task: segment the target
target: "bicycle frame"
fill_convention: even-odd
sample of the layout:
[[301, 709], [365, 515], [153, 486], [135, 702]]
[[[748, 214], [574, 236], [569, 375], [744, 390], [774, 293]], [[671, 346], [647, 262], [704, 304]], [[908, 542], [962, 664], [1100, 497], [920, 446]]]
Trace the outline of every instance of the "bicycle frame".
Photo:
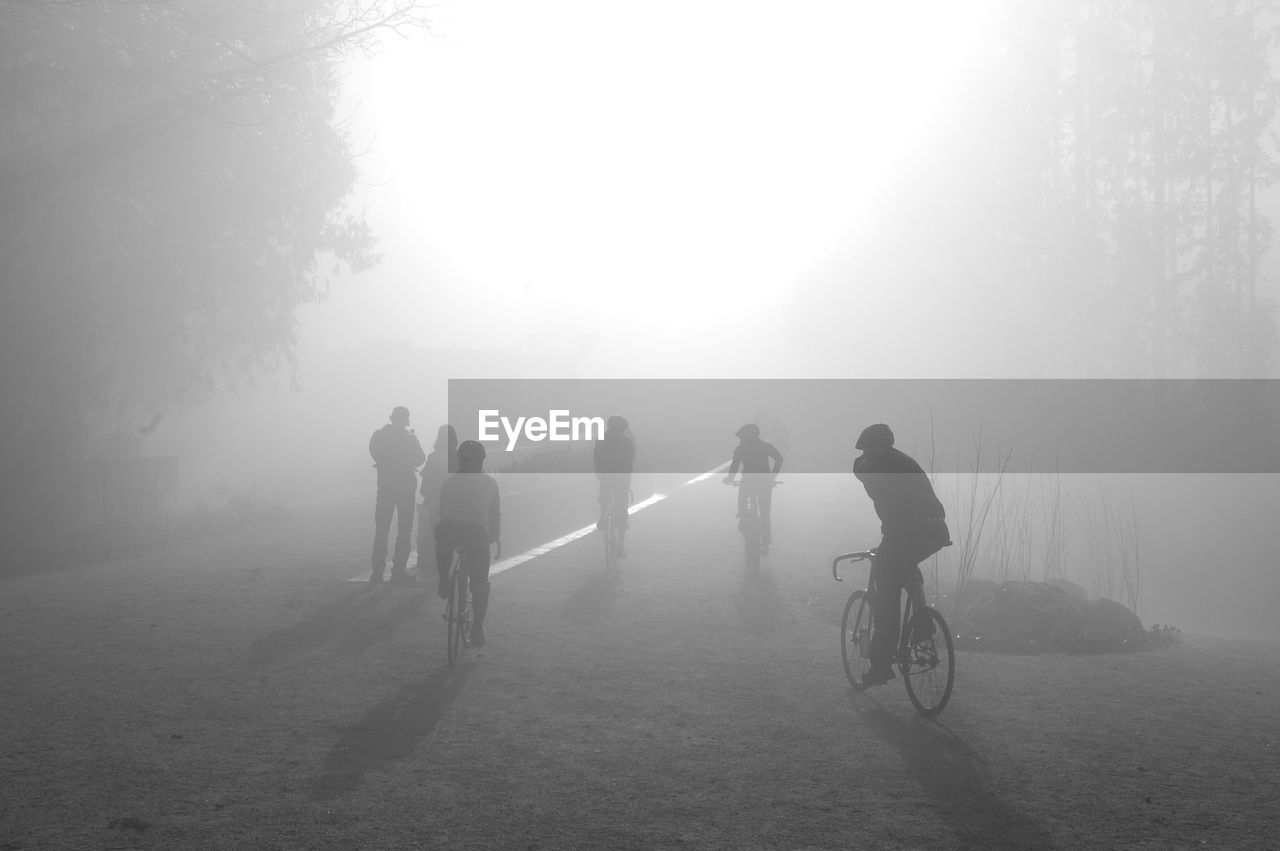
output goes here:
[[[924, 610], [927, 606], [924, 594], [923, 573], [917, 568], [904, 586], [906, 593], [906, 601], [900, 622], [900, 631], [895, 662], [901, 661], [907, 650], [910, 638], [910, 622], [917, 612]], [[870, 561], [870, 566], [866, 591], [868, 596], [875, 594], [876, 558], [876, 550], [867, 550], [840, 555], [832, 562], [832, 573], [836, 581], [843, 582], [838, 573], [838, 566], [841, 561]]]
[[[949, 628], [941, 614], [927, 605], [924, 595], [923, 575], [917, 567], [904, 585], [908, 595], [900, 620], [895, 652], [890, 661], [902, 673], [908, 696], [918, 712], [926, 716], [935, 716], [945, 707], [951, 695], [954, 683], [954, 648]], [[837, 556], [832, 563], [833, 578], [843, 581], [838, 572], [840, 561], [870, 561], [871, 569], [865, 590], [856, 590], [847, 601], [841, 625], [841, 653], [846, 675], [852, 685], [860, 690], [867, 687], [855, 674], [855, 669], [870, 661], [868, 639], [876, 630], [873, 596], [876, 592], [876, 550], [865, 550]], [[851, 630], [850, 614], [855, 615]]]

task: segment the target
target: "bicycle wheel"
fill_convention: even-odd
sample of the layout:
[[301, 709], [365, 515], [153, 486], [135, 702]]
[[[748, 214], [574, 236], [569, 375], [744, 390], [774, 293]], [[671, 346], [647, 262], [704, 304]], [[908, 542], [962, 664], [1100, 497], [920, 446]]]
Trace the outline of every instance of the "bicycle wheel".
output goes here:
[[841, 656], [847, 679], [854, 688], [862, 690], [861, 677], [870, 669], [870, 640], [872, 625], [872, 613], [866, 590], [859, 590], [852, 594], [846, 604], [842, 618], [841, 631]]
[[760, 566], [761, 550], [761, 524], [758, 505], [755, 497], [751, 497], [748, 502], [743, 520], [742, 531], [744, 538], [746, 566], [749, 571], [758, 572]]
[[447, 654], [449, 667], [455, 666], [469, 637], [469, 623], [470, 615], [466, 592], [466, 577], [459, 562], [460, 557], [456, 555], [451, 572], [450, 593], [446, 606], [447, 638]]
[[918, 712], [926, 716], [935, 716], [943, 710], [952, 694], [955, 672], [955, 660], [952, 636], [943, 616], [934, 608], [926, 607], [912, 619], [912, 631], [908, 643], [906, 658], [900, 662], [899, 668], [903, 675], [908, 695]]
[[449, 666], [453, 667], [456, 663], [459, 650], [457, 644], [458, 631], [455, 626], [458, 620], [456, 586], [451, 582], [451, 591], [446, 603], [445, 614], [447, 637], [447, 657]]
[[459, 615], [460, 627], [460, 645], [464, 650], [470, 646], [471, 640], [472, 618], [473, 614], [472, 601], [468, 575], [459, 570], [458, 582], [460, 586], [459, 597], [461, 604]]
[[606, 569], [612, 569], [616, 566], [618, 558], [617, 551], [617, 542], [615, 528], [614, 507], [612, 500], [606, 505], [604, 526], [605, 560]]

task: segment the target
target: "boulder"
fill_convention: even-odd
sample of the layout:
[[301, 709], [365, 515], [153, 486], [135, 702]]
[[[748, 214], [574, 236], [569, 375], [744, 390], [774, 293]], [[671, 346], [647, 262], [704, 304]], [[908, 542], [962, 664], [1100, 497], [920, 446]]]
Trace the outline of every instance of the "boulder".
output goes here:
[[1143, 625], [1136, 614], [1121, 603], [1108, 599], [1099, 599], [1087, 602], [1085, 610], [1087, 620], [1080, 640], [1084, 649], [1105, 649], [1128, 648], [1143, 645], [1146, 634]]
[[969, 607], [986, 600], [1000, 588], [1000, 584], [989, 580], [978, 578], [972, 578], [965, 584], [964, 595], [964, 606]]
[[1143, 644], [1144, 630], [1136, 614], [1116, 601], [1081, 599], [1079, 586], [1067, 587], [1058, 583], [1034, 582], [1005, 582], [986, 598], [967, 608], [963, 622], [956, 624], [960, 645], [969, 648], [1037, 652], [1043, 650], [1070, 652], [1094, 652], [1135, 647]]
[[1086, 589], [1076, 583], [1070, 581], [1062, 578], [1057, 578], [1049, 581], [1054, 585], [1063, 589], [1082, 602], [1089, 601], [1090, 597]]

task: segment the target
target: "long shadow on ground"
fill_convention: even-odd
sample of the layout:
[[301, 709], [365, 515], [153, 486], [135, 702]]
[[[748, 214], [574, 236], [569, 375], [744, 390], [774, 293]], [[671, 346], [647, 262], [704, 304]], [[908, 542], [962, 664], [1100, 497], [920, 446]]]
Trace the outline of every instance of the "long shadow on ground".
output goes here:
[[907, 722], [885, 709], [868, 696], [855, 693], [851, 698], [859, 716], [881, 738], [899, 751], [909, 772], [933, 801], [935, 812], [955, 829], [961, 847], [984, 848], [1004, 847], [1026, 849], [1045, 849], [1054, 847], [1051, 835], [1044, 824], [1019, 812], [988, 789], [989, 774], [981, 757], [942, 724], [914, 715]]
[[424, 590], [362, 585], [327, 605], [314, 614], [297, 623], [274, 631], [255, 640], [250, 651], [252, 660], [259, 663], [272, 663], [286, 656], [336, 641], [339, 650], [345, 652], [360, 652], [378, 641], [389, 639], [399, 625], [408, 620], [420, 617], [428, 599]]
[[435, 729], [450, 704], [456, 699], [469, 675], [473, 662], [454, 669], [443, 668], [420, 683], [403, 687], [389, 700], [371, 710], [357, 723], [341, 732], [314, 783], [314, 797], [328, 799], [353, 791], [360, 786], [366, 774], [392, 761], [409, 757], [417, 751], [420, 743]]
[[430, 601], [437, 600], [434, 587], [428, 592], [425, 586], [411, 589], [391, 589], [395, 595], [388, 605], [367, 613], [350, 624], [337, 643], [336, 650], [345, 653], [358, 653], [378, 643], [389, 641], [400, 626], [408, 621], [421, 622]]

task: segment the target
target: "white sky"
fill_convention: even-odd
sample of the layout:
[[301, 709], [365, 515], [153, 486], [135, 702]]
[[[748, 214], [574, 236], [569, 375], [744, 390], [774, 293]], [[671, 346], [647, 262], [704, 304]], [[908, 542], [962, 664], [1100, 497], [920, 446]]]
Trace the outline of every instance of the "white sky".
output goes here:
[[377, 57], [353, 60], [345, 105], [363, 173], [359, 201], [382, 241], [383, 265], [372, 272], [338, 281], [329, 300], [302, 313], [305, 341], [347, 345], [371, 338], [397, 338], [419, 345], [512, 346], [539, 330], [541, 339], [625, 324], [633, 343], [640, 328], [672, 335], [759, 323], [779, 308], [798, 274], [849, 236], [911, 142], [945, 109], [984, 17], [973, 3], [803, 2], [462, 2], [445, 0], [435, 10], [434, 38], [391, 39]]

